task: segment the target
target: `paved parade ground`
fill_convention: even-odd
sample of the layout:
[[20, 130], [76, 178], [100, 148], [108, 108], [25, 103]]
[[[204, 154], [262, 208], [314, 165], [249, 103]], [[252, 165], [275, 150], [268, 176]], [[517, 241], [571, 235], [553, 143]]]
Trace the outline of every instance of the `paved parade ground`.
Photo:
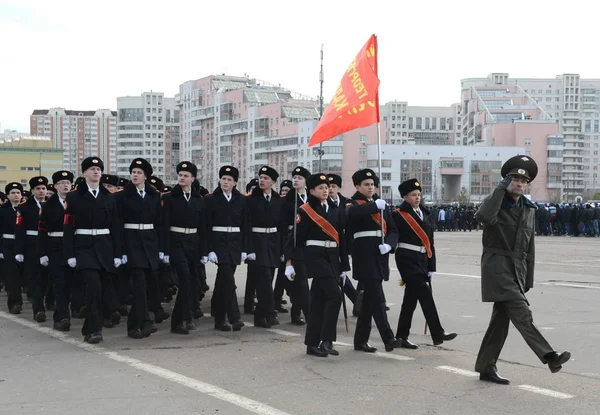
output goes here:
[[[536, 286], [528, 294], [536, 324], [556, 350], [570, 350], [573, 357], [557, 375], [540, 363], [513, 326], [497, 367], [500, 374], [512, 380], [509, 387], [479, 381], [473, 370], [476, 355], [491, 314], [491, 305], [480, 301], [480, 280], [481, 232], [461, 233], [435, 233], [439, 273], [433, 279], [433, 290], [444, 329], [457, 332], [459, 337], [438, 347], [432, 346], [431, 338], [423, 335], [424, 321], [421, 311], [415, 312], [411, 340], [422, 346], [417, 350], [398, 349], [387, 354], [374, 326], [370, 343], [381, 350], [376, 355], [353, 351], [352, 340], [356, 318], [349, 317], [350, 333], [346, 333], [341, 312], [338, 327], [338, 357], [320, 358], [306, 355], [303, 343], [304, 328], [289, 324], [289, 314], [280, 314], [281, 325], [268, 330], [245, 326], [241, 332], [216, 332], [209, 314], [210, 296], [201, 303], [206, 316], [196, 321], [198, 329], [186, 337], [169, 333], [169, 320], [159, 325], [159, 332], [144, 340], [128, 339], [124, 321], [114, 329], [103, 329], [104, 341], [98, 347], [83, 343], [80, 333], [82, 320], [73, 320], [71, 333], [58, 333], [51, 328], [51, 318], [44, 324], [34, 323], [28, 302], [19, 317], [7, 313], [5, 292], [0, 295], [0, 412], [14, 414], [50, 413], [55, 414], [251, 414], [483, 414], [596, 414], [600, 409], [600, 358], [596, 355], [600, 342], [600, 238], [537, 237], [536, 242]], [[398, 272], [394, 263], [391, 279], [384, 286], [390, 309], [388, 315], [395, 332], [404, 290], [398, 284]], [[241, 266], [236, 274], [238, 296], [243, 296], [246, 267]], [[216, 268], [207, 264], [208, 284], [213, 287]], [[248, 324], [253, 316], [242, 316]], [[353, 305], [346, 299], [350, 313]]]

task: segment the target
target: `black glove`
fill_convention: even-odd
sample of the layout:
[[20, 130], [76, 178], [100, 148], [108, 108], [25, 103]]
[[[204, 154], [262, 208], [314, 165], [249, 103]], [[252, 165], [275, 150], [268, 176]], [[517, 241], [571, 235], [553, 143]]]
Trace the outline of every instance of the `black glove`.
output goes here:
[[502, 181], [501, 180], [497, 186], [497, 189], [506, 190], [512, 181], [513, 177], [512, 175], [507, 175]]

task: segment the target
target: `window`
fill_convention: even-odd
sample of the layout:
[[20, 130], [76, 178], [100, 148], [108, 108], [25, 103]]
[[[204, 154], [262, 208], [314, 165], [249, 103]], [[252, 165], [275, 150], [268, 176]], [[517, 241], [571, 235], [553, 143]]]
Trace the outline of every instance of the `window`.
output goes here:
[[366, 148], [360, 148], [359, 151], [359, 155], [362, 156], [366, 156]]
[[382, 180], [389, 181], [391, 181], [391, 173], [382, 173]]
[[527, 146], [531, 146], [532, 142], [531, 143], [531, 139], [525, 139], [524, 141], [524, 145]]
[[366, 135], [360, 135], [360, 143], [366, 143]]

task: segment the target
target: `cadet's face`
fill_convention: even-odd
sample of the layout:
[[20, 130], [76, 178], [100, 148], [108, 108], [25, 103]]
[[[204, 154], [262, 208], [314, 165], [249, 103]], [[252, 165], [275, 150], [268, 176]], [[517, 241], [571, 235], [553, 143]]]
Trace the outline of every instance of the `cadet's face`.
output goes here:
[[32, 191], [32, 193], [36, 199], [41, 200], [46, 196], [46, 192], [47, 190], [46, 186], [42, 185], [38, 186], [36, 186]]
[[322, 202], [326, 200], [328, 198], [329, 192], [328, 185], [326, 184], [321, 184], [310, 190], [310, 194], [317, 198]]
[[333, 197], [337, 197], [338, 191], [339, 193], [339, 188], [337, 184], [330, 183], [329, 186], [329, 196]]
[[371, 199], [374, 193], [375, 193], [375, 189], [374, 180], [372, 179], [365, 179], [367, 180], [363, 180], [360, 184], [355, 186], [356, 190], [368, 199]]
[[63, 196], [68, 193], [71, 189], [71, 182], [68, 180], [62, 180], [55, 183], [54, 182], [54, 186], [56, 190], [59, 194]]
[[283, 197], [287, 196], [285, 195], [290, 191], [290, 187], [289, 189], [286, 185], [286, 187], [282, 187], [280, 190], [280, 195]]
[[117, 191], [117, 187], [113, 185], [105, 183], [102, 185], [111, 193], [113, 193]]
[[420, 190], [413, 190], [413, 191], [403, 197], [403, 198], [411, 207], [416, 208], [419, 206], [421, 198], [421, 194]]
[[180, 187], [189, 187], [193, 184], [194, 178], [190, 172], [184, 171], [180, 171], [178, 174], [178, 183]]
[[271, 189], [274, 183], [274, 181], [270, 178], [272, 177], [262, 174], [259, 177], [259, 188], [264, 191], [267, 190]]
[[294, 175], [293, 178], [293, 185], [294, 189], [304, 189], [306, 186], [306, 179], [302, 176], [298, 175]]
[[131, 172], [130, 178], [131, 182], [135, 185], [140, 185], [145, 182], [146, 178], [146, 176], [143, 170], [139, 168], [133, 168]]
[[510, 184], [507, 189], [507, 191], [511, 196], [515, 197], [522, 196], [524, 193], [528, 183], [527, 182], [524, 178], [518, 177], [513, 177], [513, 178]]
[[93, 166], [89, 168], [83, 173], [83, 175], [88, 182], [93, 183], [98, 183], [100, 180], [102, 172], [100, 168], [96, 166]]
[[22, 195], [21, 191], [17, 189], [14, 189], [10, 191], [8, 195], [8, 198], [12, 204], [17, 204], [21, 201], [22, 197]]
[[233, 188], [236, 184], [238, 182], [235, 182], [232, 176], [225, 175], [221, 177], [220, 181], [220, 185], [222, 190], [227, 193], [231, 193], [231, 192]]

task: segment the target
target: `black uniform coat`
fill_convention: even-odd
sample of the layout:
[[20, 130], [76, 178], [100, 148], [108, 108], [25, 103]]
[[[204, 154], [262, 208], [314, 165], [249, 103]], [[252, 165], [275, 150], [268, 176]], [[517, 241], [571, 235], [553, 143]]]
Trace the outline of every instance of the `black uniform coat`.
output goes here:
[[35, 258], [37, 255], [37, 236], [26, 235], [26, 231], [38, 231], [38, 222], [41, 208], [38, 205], [33, 197], [31, 197], [25, 202], [17, 206], [17, 215], [20, 216], [15, 229], [15, 255], [20, 254], [29, 256], [26, 259], [26, 263], [32, 262], [37, 265], [39, 265], [39, 258]]
[[[205, 197], [207, 238], [208, 252], [215, 252], [218, 259], [218, 264], [240, 265], [241, 261], [241, 252], [250, 253], [250, 229], [249, 210], [247, 204], [247, 198], [234, 188], [232, 192], [230, 201], [227, 201], [220, 187]], [[222, 232], [212, 231], [212, 227], [239, 227], [242, 232]]]
[[[424, 217], [424, 221], [422, 221], [411, 206], [407, 202], [403, 202], [399, 208], [399, 210], [407, 212], [411, 215], [424, 231], [427, 235], [430, 243], [432, 254], [432, 258], [428, 258], [426, 253], [422, 253], [410, 250], [399, 248], [395, 251], [395, 258], [397, 266], [403, 280], [407, 282], [421, 280], [428, 280], [428, 272], [436, 272], [436, 260], [434, 244], [434, 232], [429, 222], [430, 212], [422, 206], [419, 207]], [[394, 211], [392, 216], [398, 231], [398, 243], [405, 243], [418, 246], [424, 246], [417, 235], [398, 212]]]
[[2, 238], [2, 234], [14, 235], [16, 226], [16, 210], [14, 210], [10, 201], [6, 201], [0, 208], [0, 253], [3, 253], [5, 260], [14, 260], [15, 239]]
[[334, 202], [330, 197], [328, 197], [327, 202], [329, 204], [330, 208], [343, 208], [346, 204], [347, 198], [340, 193], [338, 191], [338, 199], [339, 205]]
[[63, 232], [64, 216], [65, 211], [61, 202], [60, 202], [58, 194], [53, 194], [46, 202], [42, 204], [42, 208], [40, 214], [40, 218], [38, 227], [39, 231], [38, 244], [38, 257], [48, 256], [50, 264], [54, 264], [67, 265], [67, 259], [64, 254], [63, 237], [49, 237], [48, 232]]
[[160, 235], [164, 235], [162, 228], [161, 195], [154, 186], [146, 183], [144, 188], [145, 194], [143, 200], [135, 185], [131, 182], [126, 185], [122, 191], [115, 193], [122, 224], [153, 224], [154, 229], [146, 230], [123, 229], [123, 254], [127, 256], [127, 267], [131, 268], [158, 269], [159, 263]]
[[309, 194], [307, 204], [311, 206], [317, 214], [324, 218], [337, 230], [339, 237], [339, 246], [335, 248], [329, 248], [314, 246], [306, 246], [306, 240], [327, 241], [335, 240], [321, 229], [308, 215], [303, 209], [298, 209], [296, 240], [296, 249], [294, 249], [293, 234], [289, 235], [286, 242], [286, 259], [296, 260], [297, 256], [303, 258], [307, 269], [307, 278], [339, 277], [342, 272], [349, 271], [350, 267], [344, 232], [344, 220], [345, 210], [329, 208], [328, 213], [324, 210], [319, 200]]
[[[115, 273], [114, 258], [122, 258], [121, 247], [121, 236], [122, 224], [119, 218], [115, 195], [107, 191], [101, 184], [96, 199], [90, 192], [86, 182], [81, 182], [76, 189], [67, 195], [67, 206], [63, 228], [64, 234], [63, 240], [65, 257], [69, 259], [75, 257], [77, 261], [76, 270], [87, 269], [103, 270], [111, 273]], [[106, 229], [111, 230], [109, 235], [76, 235], [75, 230], [80, 229]]]
[[278, 231], [274, 233], [262, 233], [252, 232], [250, 253], [256, 253], [256, 261], [249, 261], [249, 264], [273, 268], [277, 268], [280, 264], [280, 260], [284, 238], [287, 237], [288, 231], [282, 219], [283, 211], [283, 200], [278, 193], [273, 190], [271, 192], [271, 201], [267, 202], [262, 190], [256, 186], [247, 198], [250, 215], [251, 227], [266, 228], [278, 228]]
[[[365, 238], [353, 239], [351, 249], [353, 274], [352, 272], [352, 277], [357, 280], [365, 279], [388, 280], [390, 272], [389, 265], [389, 253], [385, 255], [381, 255], [378, 247], [382, 242], [381, 237], [363, 237]], [[380, 213], [376, 206], [375, 202], [368, 202], [361, 205], [356, 200], [366, 200], [365, 196], [358, 192], [356, 192], [351, 199], [346, 200], [347, 218], [346, 232], [350, 238], [357, 232], [368, 231], [381, 231], [381, 226], [373, 219], [372, 214]], [[387, 224], [387, 232], [384, 239], [385, 243], [392, 247], [391, 253], [394, 253], [397, 243], [398, 236], [396, 227], [387, 208], [384, 212], [384, 219]]]
[[[296, 196], [296, 189], [292, 188], [286, 195], [284, 199], [282, 220], [284, 222], [282, 226], [285, 230], [285, 236], [283, 239], [284, 245], [286, 241], [288, 234], [291, 234], [293, 238], [293, 226], [296, 219], [297, 209], [299, 207], [305, 203], [299, 196]], [[296, 253], [296, 261], [303, 261], [303, 251], [301, 250]], [[305, 195], [307, 201], [309, 196], [308, 190]]]
[[[198, 264], [200, 259], [208, 254], [206, 247], [206, 235], [205, 208], [204, 201], [198, 190], [191, 189], [191, 196], [189, 202], [186, 200], [180, 185], [175, 185], [170, 193], [162, 195], [163, 207], [164, 249], [164, 254], [170, 256], [170, 263], [181, 262], [187, 262], [191, 259], [196, 259]], [[170, 227], [191, 228], [196, 228], [198, 233], [190, 234], [186, 234], [170, 231]]]

